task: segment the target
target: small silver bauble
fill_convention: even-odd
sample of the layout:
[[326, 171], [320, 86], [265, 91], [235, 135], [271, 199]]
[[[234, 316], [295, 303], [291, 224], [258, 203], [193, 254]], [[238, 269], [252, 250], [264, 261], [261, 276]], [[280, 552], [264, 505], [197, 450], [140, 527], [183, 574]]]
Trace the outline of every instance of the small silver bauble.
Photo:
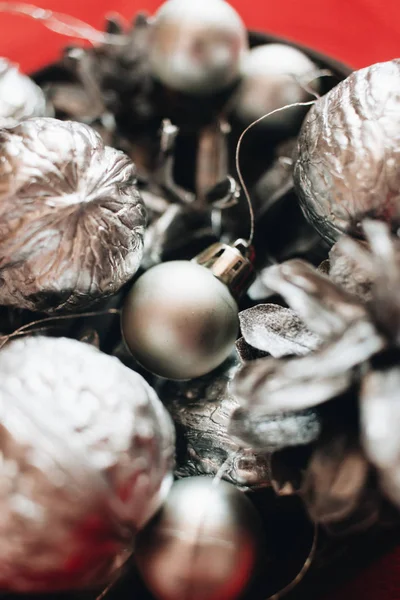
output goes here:
[[342, 233], [362, 235], [361, 222], [366, 218], [375, 218], [384, 220], [397, 230], [400, 225], [400, 58], [392, 61], [377, 64], [355, 72], [319, 100], [310, 110], [305, 120], [299, 137], [294, 174], [295, 185], [306, 216], [324, 238], [333, 243]]
[[0, 351], [0, 589], [26, 592], [64, 590], [96, 586], [108, 581], [123, 554], [130, 551], [134, 533], [150, 519], [163, 503], [171, 485], [174, 450], [174, 433], [171, 420], [154, 391], [141, 376], [122, 365], [118, 360], [102, 353], [91, 345], [64, 338], [33, 337], [12, 342]]
[[138, 535], [135, 556], [145, 582], [158, 600], [234, 600], [242, 594], [252, 575], [261, 547], [259, 536], [262, 529], [257, 513], [245, 495], [230, 484], [222, 482], [215, 485], [210, 477], [191, 477], [175, 483], [161, 511], [149, 525]]
[[14, 125], [19, 121], [34, 117], [51, 116], [52, 113], [50, 108], [47, 104], [45, 96], [40, 87], [36, 85], [32, 79], [20, 72], [16, 65], [12, 64], [6, 59], [0, 57], [0, 127], [6, 127]]
[[152, 268], [139, 278], [128, 295], [124, 305], [122, 317], [122, 329], [125, 340], [132, 354], [142, 366], [158, 376], [170, 379], [183, 380], [201, 376], [211, 371], [222, 363], [231, 353], [238, 331], [238, 307], [234, 295], [243, 291], [252, 280], [253, 270], [251, 262], [234, 247], [223, 244], [215, 244], [191, 261], [174, 261], [163, 263]]
[[[316, 65], [301, 51], [288, 45], [276, 43], [272, 43], [253, 48], [243, 62], [242, 71], [243, 78], [236, 97], [233, 110], [235, 114], [243, 123], [248, 124], [277, 109], [293, 103], [308, 101], [311, 95], [304, 86], [310, 86], [317, 92], [319, 87], [318, 81], [311, 81], [317, 71]], [[300, 122], [304, 113], [304, 107], [296, 107], [271, 115], [259, 124], [260, 128], [278, 127], [285, 128], [291, 127]]]
[[218, 92], [234, 83], [240, 74], [240, 66], [248, 46], [246, 29], [239, 15], [225, 0], [167, 0], [156, 13], [152, 27], [149, 49], [150, 64], [153, 75], [168, 87], [183, 93], [205, 95]]

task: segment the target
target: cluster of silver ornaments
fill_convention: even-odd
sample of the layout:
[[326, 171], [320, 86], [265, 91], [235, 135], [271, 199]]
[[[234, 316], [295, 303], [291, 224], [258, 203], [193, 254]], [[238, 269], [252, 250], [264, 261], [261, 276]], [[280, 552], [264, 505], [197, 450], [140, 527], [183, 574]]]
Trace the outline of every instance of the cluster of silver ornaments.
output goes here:
[[35, 117], [52, 116], [52, 111], [41, 88], [29, 77], [20, 72], [17, 66], [5, 59], [0, 57], [0, 127], [8, 127], [17, 124], [19, 121]]
[[[141, 48], [146, 50], [146, 77], [152, 90], [164, 86], [169, 102], [206, 102], [221, 93], [221, 106], [198, 134], [196, 173], [191, 191], [174, 182], [174, 143], [179, 129], [167, 119], [163, 124], [160, 147], [162, 159], [149, 175], [147, 202], [156, 216], [147, 237], [145, 260], [141, 264], [146, 213], [137, 185], [135, 167], [127, 156], [106, 144], [117, 145], [119, 123], [100, 76], [94, 76], [96, 62], [82, 49], [65, 53], [73, 83], [66, 108], [81, 89], [87, 94], [77, 102], [76, 119], [98, 127], [103, 139], [84, 123], [41, 118], [47, 111], [44, 95], [30, 79], [5, 70], [10, 82], [26, 83], [26, 104], [15, 102], [9, 116], [21, 122], [0, 131], [0, 304], [50, 313], [80, 310], [118, 291], [133, 278], [140, 265], [148, 270], [135, 281], [124, 300], [121, 317], [122, 337], [137, 363], [152, 374], [178, 383], [149, 378], [157, 385], [188, 386], [185, 400], [196, 391], [196, 382], [180, 383], [211, 373], [210, 393], [219, 391], [218, 404], [186, 410], [176, 402], [164, 408], [157, 395], [141, 376], [90, 346], [67, 339], [35, 337], [12, 343], [0, 351], [0, 427], [2, 431], [0, 471], [0, 589], [23, 592], [81, 589], [107, 584], [132, 551], [145, 583], [158, 600], [235, 600], [242, 596], [253, 575], [257, 561], [264, 558], [260, 536], [263, 528], [251, 503], [237, 488], [254, 489], [270, 483], [267, 456], [237, 446], [228, 429], [235, 401], [228, 394], [229, 369], [218, 379], [212, 371], [231, 356], [239, 332], [238, 301], [254, 280], [251, 240], [231, 242], [238, 234], [221, 238], [222, 227], [210, 199], [215, 183], [233, 181], [232, 202], [220, 201], [219, 210], [238, 201], [241, 191], [228, 174], [228, 113], [245, 126], [281, 106], [310, 99], [308, 86], [317, 73], [315, 65], [301, 51], [276, 43], [249, 50], [247, 30], [237, 12], [224, 0], [167, 0], [146, 24]], [[150, 247], [169, 218], [203, 203], [220, 240], [190, 260], [163, 262], [162, 249]], [[207, 432], [219, 456], [212, 462], [204, 451], [197, 463], [219, 477], [190, 477], [172, 484], [176, 444], [169, 408], [177, 427], [188, 428], [186, 419], [215, 421]], [[304, 112], [295, 109], [266, 119], [264, 127], [295, 128]], [[135, 52], [122, 44], [109, 51], [119, 53], [127, 69], [134, 64]], [[188, 466], [196, 465], [195, 446], [188, 444]], [[0, 127], [2, 123], [2, 74], [0, 62]], [[113, 35], [130, 43], [123, 27]], [[193, 429], [204, 442], [201, 425]], [[225, 476], [232, 484], [218, 480]]]
[[87, 344], [63, 338], [32, 337], [10, 343], [0, 353], [0, 452], [0, 589], [27, 592], [96, 587], [109, 580], [113, 572], [129, 555], [134, 533], [150, 519], [164, 501], [171, 485], [174, 454], [174, 432], [170, 418], [154, 391], [141, 376], [125, 367], [116, 359], [106, 355]]
[[207, 477], [191, 477], [175, 483], [161, 511], [149, 525], [138, 535], [135, 553], [135, 558], [146, 584], [158, 600], [234, 600], [240, 597], [252, 577], [262, 546], [260, 535], [262, 528], [257, 513], [245, 495], [232, 485], [225, 482], [218, 483]]
[[298, 139], [294, 176], [296, 188], [306, 215], [323, 237], [332, 243], [343, 233], [362, 235], [361, 224], [364, 218], [375, 218], [384, 220], [397, 230], [400, 223], [400, 171], [399, 166], [400, 116], [400, 59], [384, 62], [355, 72], [319, 100], [308, 113]]

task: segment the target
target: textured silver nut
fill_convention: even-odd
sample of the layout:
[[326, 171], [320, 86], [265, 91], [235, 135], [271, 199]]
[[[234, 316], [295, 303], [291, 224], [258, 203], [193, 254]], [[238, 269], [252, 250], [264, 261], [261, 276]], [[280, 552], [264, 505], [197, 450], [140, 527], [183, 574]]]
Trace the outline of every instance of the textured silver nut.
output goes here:
[[117, 360], [86, 344], [63, 338], [32, 337], [10, 343], [0, 354], [0, 589], [28, 592], [98, 586], [107, 581], [124, 553], [130, 550], [134, 533], [143, 526], [163, 502], [171, 484], [174, 452], [174, 430], [169, 416], [153, 390], [141, 376], [125, 367]]
[[12, 129], [0, 131], [0, 304], [41, 311], [74, 310], [88, 306], [98, 299], [114, 294], [134, 275], [141, 261], [146, 212], [136, 185], [135, 166], [125, 154], [105, 145], [99, 135], [88, 126], [72, 121], [63, 122], [48, 118], [26, 120]]
[[298, 140], [297, 157], [294, 173], [295, 184], [305, 214], [322, 236], [332, 243], [343, 233], [362, 235], [361, 223], [364, 218], [378, 218], [387, 222], [396, 230], [400, 224], [400, 59], [379, 63], [353, 73], [314, 105], [307, 115]]

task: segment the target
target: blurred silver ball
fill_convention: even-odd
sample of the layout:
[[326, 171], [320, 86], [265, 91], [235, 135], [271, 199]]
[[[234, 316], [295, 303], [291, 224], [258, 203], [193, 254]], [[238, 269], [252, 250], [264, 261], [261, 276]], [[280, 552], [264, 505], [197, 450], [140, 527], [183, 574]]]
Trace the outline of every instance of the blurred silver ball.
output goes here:
[[[276, 43], [257, 46], [251, 50], [243, 62], [242, 73], [243, 78], [235, 100], [233, 112], [245, 125], [249, 124], [272, 111], [290, 104], [307, 101], [311, 98], [310, 93], [302, 87], [301, 82], [309, 84], [318, 67], [301, 51], [288, 45]], [[296, 107], [273, 114], [257, 126], [263, 128], [275, 127], [286, 128], [300, 124], [304, 114], [304, 107]], [[311, 85], [314, 90], [318, 92], [319, 86], [318, 80], [314, 80]]]
[[171, 486], [174, 449], [174, 432], [171, 420], [154, 391], [141, 376], [125, 367], [117, 360], [84, 343], [62, 338], [32, 337], [10, 343], [0, 353], [0, 589], [24, 592], [67, 590], [101, 585], [108, 582], [123, 555], [131, 550], [133, 534], [151, 518], [163, 502]]
[[248, 499], [232, 485], [224, 482], [214, 485], [212, 479], [207, 477], [191, 477], [175, 483], [160, 513], [138, 536], [135, 557], [145, 582], [153, 594], [160, 600], [233, 600], [239, 597], [250, 580], [261, 547], [259, 536], [262, 529], [256, 511]]
[[382, 219], [398, 230], [400, 225], [400, 58], [386, 63], [379, 63], [355, 72], [318, 101], [310, 110], [305, 120], [299, 137], [294, 174], [295, 185], [305, 214], [313, 225], [327, 241], [333, 242], [343, 233], [362, 235], [361, 222], [365, 217]]
[[150, 269], [135, 282], [124, 304], [122, 318], [122, 329], [125, 340], [132, 354], [143, 367], [161, 377], [178, 380], [191, 379], [205, 374], [211, 371], [223, 362], [231, 352], [238, 333], [238, 307], [226, 286], [222, 283], [206, 268], [190, 261], [171, 261], [156, 266]]
[[167, 0], [156, 13], [152, 27], [149, 49], [150, 64], [153, 75], [168, 87], [183, 93], [205, 95], [218, 92], [229, 86], [239, 77], [241, 62], [248, 48], [247, 33], [241, 18], [231, 6], [223, 0]]
[[15, 125], [19, 121], [34, 117], [52, 116], [52, 112], [46, 101], [44, 94], [40, 87], [36, 85], [32, 79], [20, 72], [17, 66], [11, 63], [6, 59], [0, 57], [0, 127], [7, 127]]

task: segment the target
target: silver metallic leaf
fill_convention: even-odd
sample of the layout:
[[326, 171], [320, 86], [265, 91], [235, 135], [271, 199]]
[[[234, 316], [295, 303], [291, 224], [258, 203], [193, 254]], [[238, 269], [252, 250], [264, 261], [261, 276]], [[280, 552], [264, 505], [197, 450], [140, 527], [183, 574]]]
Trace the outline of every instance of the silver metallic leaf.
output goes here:
[[304, 322], [307, 327], [323, 338], [328, 339], [344, 331], [348, 325], [359, 319], [366, 318], [367, 311], [357, 299], [346, 291], [342, 290], [324, 275], [306, 262], [301, 260], [292, 260], [279, 265], [273, 266], [263, 271], [263, 282], [273, 291], [281, 295], [290, 306]]
[[370, 371], [363, 379], [360, 397], [360, 414], [363, 444], [369, 458], [383, 475], [384, 486], [395, 503], [400, 506], [400, 406], [399, 402], [400, 380], [400, 369], [397, 365], [393, 367]]
[[311, 410], [294, 413], [281, 414], [274, 416], [255, 415], [249, 410], [239, 408], [234, 411], [231, 417], [229, 429], [229, 433], [243, 445], [253, 449], [271, 452], [293, 446], [307, 445], [317, 439], [321, 430], [320, 420], [317, 414]]
[[353, 378], [353, 369], [386, 346], [385, 342], [368, 321], [356, 321], [353, 325], [349, 325], [346, 331], [335, 340], [315, 352], [302, 357], [284, 360], [264, 358], [245, 364], [233, 380], [232, 391], [243, 407], [252, 411], [252, 418], [291, 412], [309, 408], [331, 399], [342, 393], [351, 385]]
[[91, 345], [64, 338], [33, 337], [12, 342], [0, 351], [0, 588], [16, 591], [47, 591], [97, 586], [108, 580], [121, 555], [130, 550], [134, 533], [153, 515], [163, 501], [171, 483], [174, 451], [174, 432], [170, 418], [153, 390], [140, 375], [123, 366], [118, 360], [101, 353]]
[[136, 186], [134, 165], [125, 154], [103, 144], [99, 135], [89, 127], [75, 122], [63, 122], [53, 119], [42, 118], [27, 120], [12, 129], [0, 131], [0, 304], [41, 311], [73, 310], [87, 306], [99, 299], [117, 292], [136, 272], [142, 256], [145, 210]]
[[242, 311], [239, 316], [241, 331], [246, 342], [251, 346], [257, 349], [268, 353], [276, 358], [291, 355], [303, 355], [317, 348], [321, 343], [319, 337], [308, 329], [294, 311], [272, 304], [264, 304]]
[[400, 242], [397, 236], [392, 236], [388, 225], [382, 222], [368, 220], [363, 223], [364, 230], [371, 248], [371, 262], [374, 268], [375, 274], [372, 290], [373, 301], [372, 306], [373, 317], [378, 325], [392, 342], [398, 347], [400, 340]]
[[[370, 254], [367, 250], [366, 246], [361, 242], [347, 238], [345, 239], [341, 238], [331, 249], [329, 253], [329, 277], [332, 281], [343, 289], [352, 294], [364, 302], [370, 302], [372, 295], [371, 290], [375, 276]], [[360, 260], [361, 252], [368, 263], [367, 269], [364, 260]]]

